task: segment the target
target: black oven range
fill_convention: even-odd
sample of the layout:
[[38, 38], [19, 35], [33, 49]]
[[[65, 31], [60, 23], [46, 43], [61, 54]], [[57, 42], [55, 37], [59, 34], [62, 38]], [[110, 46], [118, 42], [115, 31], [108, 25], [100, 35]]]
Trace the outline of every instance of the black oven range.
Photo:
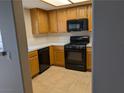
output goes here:
[[65, 54], [65, 67], [68, 69], [80, 71], [84, 71], [85, 73], [86, 69], [86, 46], [89, 42], [89, 36], [74, 36], [70, 37], [70, 43], [64, 46]]

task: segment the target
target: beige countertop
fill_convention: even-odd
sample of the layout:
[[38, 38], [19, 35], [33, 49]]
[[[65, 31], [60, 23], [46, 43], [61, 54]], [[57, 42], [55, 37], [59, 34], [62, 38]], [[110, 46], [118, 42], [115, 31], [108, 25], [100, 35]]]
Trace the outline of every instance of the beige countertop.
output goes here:
[[[69, 43], [70, 42], [60, 42], [62, 43], [58, 42], [60, 43], [44, 43], [37, 45], [28, 45], [28, 52], [34, 51], [40, 49], [54, 45], [57, 46], [63, 46]], [[92, 47], [92, 43], [90, 43], [86, 46], [88, 47]]]
[[88, 43], [90, 44], [87, 44], [87, 47], [92, 47], [92, 43]]
[[65, 42], [67, 43], [63, 42], [62, 43], [58, 42], [60, 43], [44, 43], [37, 45], [28, 45], [28, 50], [29, 52], [33, 51], [47, 47], [54, 45], [59, 46], [63, 46], [69, 43]]

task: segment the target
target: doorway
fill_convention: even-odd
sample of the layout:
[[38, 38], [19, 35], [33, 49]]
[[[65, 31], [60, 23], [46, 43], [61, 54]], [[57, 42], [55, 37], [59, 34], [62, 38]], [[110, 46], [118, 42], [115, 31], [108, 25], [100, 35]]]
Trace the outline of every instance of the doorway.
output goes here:
[[0, 20], [0, 72], [1, 76], [0, 81], [0, 92], [3, 93], [32, 93], [31, 80], [29, 76], [29, 70], [27, 62], [27, 48], [26, 43], [25, 28], [23, 14], [23, 10], [21, 1], [9, 0], [0, 0]]
[[[89, 23], [90, 23], [88, 31], [80, 32], [76, 32], [69, 33], [62, 29], [66, 29], [65, 28], [66, 23], [64, 21], [64, 25], [61, 29], [61, 26], [57, 28], [55, 27], [58, 25], [57, 20], [61, 20], [63, 14], [64, 18], [66, 15], [66, 9], [60, 9], [61, 11], [57, 10], [53, 11], [53, 10], [48, 12], [47, 10], [40, 8], [41, 9], [32, 8], [28, 8], [24, 7], [24, 14], [26, 30], [29, 52], [29, 63], [31, 71], [32, 82], [34, 93], [38, 93], [42, 92], [47, 93], [77, 93], [75, 92], [83, 93], [81, 92], [87, 93], [91, 93], [92, 91], [92, 70], [91, 72], [92, 66], [92, 23], [92, 5], [90, 4], [87, 5], [76, 6], [73, 8], [67, 8], [68, 12], [73, 11], [77, 11], [73, 13], [75, 13], [80, 10], [81, 10], [81, 17], [85, 17], [89, 19]], [[74, 70], [67, 69], [65, 68], [65, 64], [64, 45], [71, 42], [69, 40], [71, 36], [79, 36], [81, 35], [82, 36], [86, 35], [90, 37], [90, 43], [86, 46], [88, 46], [86, 50], [87, 67], [87, 71], [86, 72], [82, 72]], [[49, 48], [49, 50], [50, 64], [49, 69], [45, 70], [44, 72], [39, 74], [38, 65], [39, 61], [38, 59], [39, 57], [42, 58], [42, 54], [40, 55], [38, 55], [40, 49], [41, 53], [45, 48]], [[45, 21], [46, 17], [43, 19], [40, 17], [38, 17], [43, 15], [42, 14], [49, 16], [48, 21], [49, 22], [51, 22], [52, 26], [49, 26], [52, 28], [53, 25], [53, 32], [49, 32], [48, 33], [49, 29], [46, 33], [45, 29], [42, 33], [42, 29], [41, 26], [42, 24], [42, 22], [40, 21], [39, 22], [41, 25], [39, 24], [36, 25], [39, 26], [40, 28], [37, 28], [36, 26], [35, 22], [37, 23], [38, 21], [36, 21], [37, 20], [41, 20], [41, 19]], [[71, 58], [69, 59], [73, 60], [77, 59], [72, 57], [75, 57], [75, 53], [70, 53], [72, 54]], [[81, 57], [80, 54], [76, 54], [81, 60], [76, 60], [82, 62], [82, 56]], [[74, 18], [68, 14], [69, 18], [70, 19]], [[57, 17], [55, 16], [60, 15], [58, 19], [56, 19]], [[26, 1], [28, 2], [23, 4], [24, 5], [30, 2]], [[85, 14], [83, 13], [82, 12], [86, 12]], [[36, 30], [34, 27], [36, 27], [37, 31]], [[58, 31], [61, 30], [61, 33]], [[68, 20], [62, 19], [66, 21]], [[43, 63], [45, 62], [41, 62], [39, 63]], [[38, 13], [39, 16], [37, 16]], [[51, 19], [52, 21], [49, 20]], [[75, 87], [75, 91], [74, 89]]]

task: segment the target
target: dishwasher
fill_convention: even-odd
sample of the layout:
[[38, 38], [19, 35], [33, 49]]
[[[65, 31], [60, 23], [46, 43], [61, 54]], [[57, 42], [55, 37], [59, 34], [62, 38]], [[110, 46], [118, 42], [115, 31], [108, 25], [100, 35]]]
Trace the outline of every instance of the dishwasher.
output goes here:
[[38, 50], [39, 62], [39, 67], [40, 73], [44, 72], [46, 70], [50, 67], [50, 60], [49, 51], [49, 47], [45, 47], [47, 48], [40, 49]]

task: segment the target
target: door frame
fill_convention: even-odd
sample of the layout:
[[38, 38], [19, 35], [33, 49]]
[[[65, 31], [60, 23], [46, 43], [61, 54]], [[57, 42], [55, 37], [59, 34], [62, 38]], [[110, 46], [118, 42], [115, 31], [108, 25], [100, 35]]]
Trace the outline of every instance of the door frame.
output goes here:
[[[0, 26], [1, 24], [2, 32], [1, 30], [2, 34], [3, 45], [4, 51], [9, 51], [9, 56], [12, 60], [12, 62], [15, 62], [17, 71], [15, 72], [18, 72], [18, 76], [17, 76], [19, 84], [17, 85], [19, 89], [18, 91], [20, 91], [22, 93], [33, 93], [32, 88], [32, 79], [30, 75], [29, 67], [28, 62], [28, 53], [27, 42], [26, 33], [23, 10], [22, 0], [1, 0], [0, 3], [3, 4], [1, 7], [2, 8], [0, 12], [3, 13], [0, 15], [2, 19]], [[14, 49], [15, 47], [15, 51]], [[20, 89], [19, 87], [20, 85]]]

